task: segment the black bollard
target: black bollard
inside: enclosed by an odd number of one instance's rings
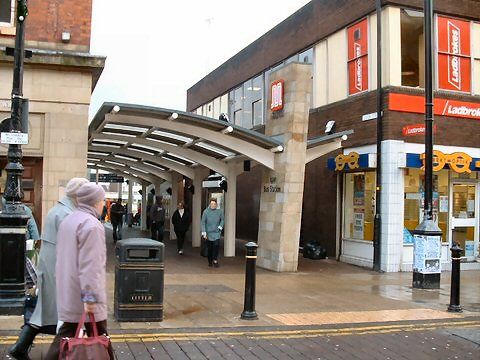
[[[255,242],[250,242],[246,244],[247,251],[246,258],[246,267],[245,290],[244,305],[244,309],[241,315],[241,319],[246,320],[255,320],[259,318],[255,310],[255,295],[256,273],[256,268],[257,250],[258,246]]]
[[[451,275],[451,285],[450,304],[448,307],[448,312],[463,312],[462,308],[460,305],[460,272],[461,254],[463,250],[457,243],[454,243],[453,247],[451,249],[452,270]]]

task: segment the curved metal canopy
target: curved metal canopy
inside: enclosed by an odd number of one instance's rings
[[[145,176],[171,181],[171,170],[190,178],[194,177],[194,166],[200,164],[226,176],[228,170],[227,162],[237,159],[249,158],[273,170],[275,152],[283,152],[283,146],[281,142],[257,132],[222,121],[185,112],[153,107],[128,104],[104,103],[89,126],[89,140],[88,155],[89,163],[115,169],[123,173],[126,171],[148,181]]]

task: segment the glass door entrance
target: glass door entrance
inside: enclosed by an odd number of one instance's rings
[[[479,191],[480,187],[477,182],[452,182],[451,205],[451,212],[452,216],[451,227],[451,243],[457,242],[460,247],[464,249],[464,255],[468,261],[473,261],[478,256],[479,232]]]

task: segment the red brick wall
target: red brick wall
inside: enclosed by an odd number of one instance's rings
[[[89,46],[90,42],[92,7],[92,0],[28,0],[29,14],[26,25],[26,40],[35,41],[61,43],[61,35],[63,31],[67,31],[71,33],[71,40],[68,44]]]

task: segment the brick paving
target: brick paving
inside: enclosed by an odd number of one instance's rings
[[[362,359],[369,360],[404,360],[479,359],[480,349],[480,318],[467,322],[458,322],[458,328],[454,321],[451,325],[439,326],[432,322],[412,324],[404,323],[404,328],[396,324],[368,324],[325,328],[309,327],[293,331],[291,327],[279,327],[274,329],[250,330],[243,333],[238,329],[209,329],[208,332],[195,331],[155,334],[159,339],[154,340],[150,337],[145,341],[130,334],[116,333],[111,336],[117,360],[149,360],[154,359],[197,360],[210,359],[255,360],[311,359],[340,360]],[[30,355],[33,360],[42,360],[48,348],[48,341],[41,341],[32,350]],[[0,345],[0,354],[2,358],[10,359],[6,352],[9,345]]]

